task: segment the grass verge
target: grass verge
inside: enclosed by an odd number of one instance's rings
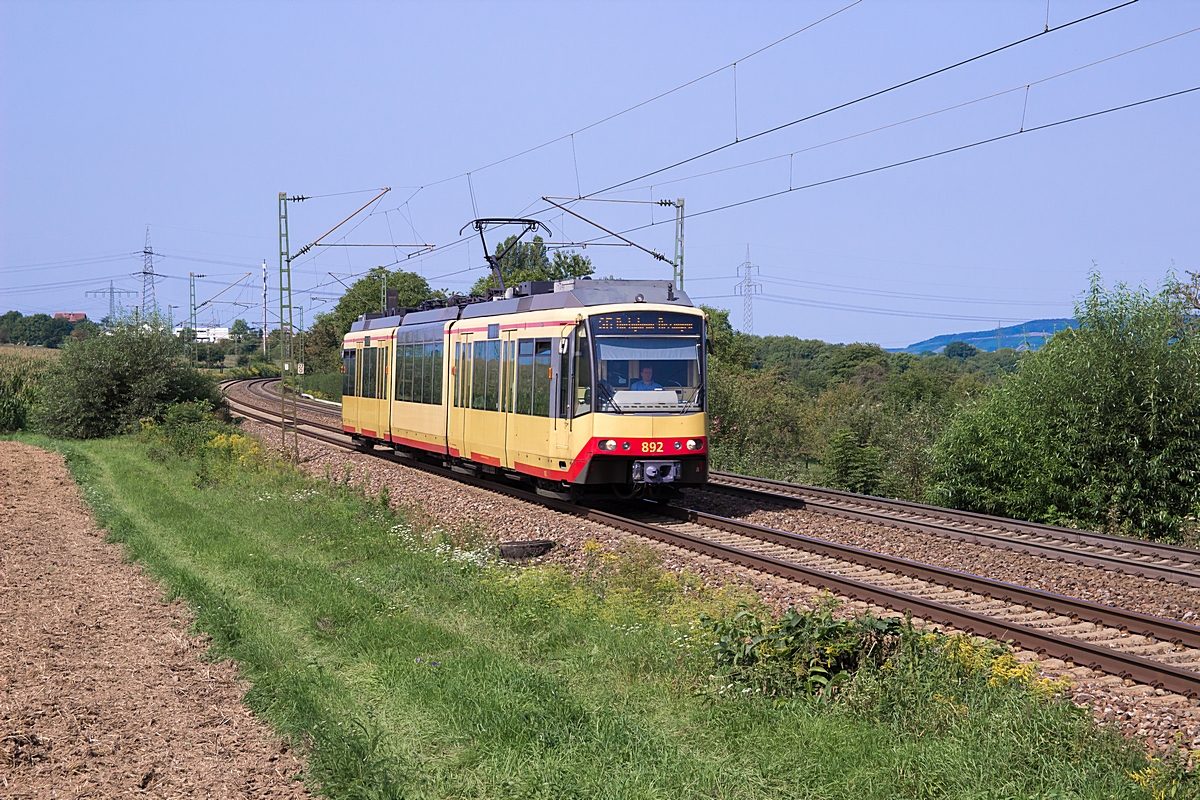
[[[220,471],[130,438],[68,443],[21,437],[63,451],[100,524],[175,595],[195,608],[196,628],[212,636],[214,657],[234,658],[252,687],[245,702],[308,753],[308,779],[323,795],[341,798],[507,797],[582,798],[1105,798],[1150,797],[1163,780],[1148,778],[1146,757],[1066,704],[1040,701],[1019,683],[959,680],[904,662],[865,671],[839,693],[779,695],[755,691],[753,676],[728,681],[711,652],[712,637],[698,621],[704,613],[727,619],[738,598],[701,592],[695,582],[661,572],[639,551],[616,557],[595,552],[595,569],[579,580],[553,568],[519,569],[492,563],[466,540],[387,509],[342,484],[313,481],[282,465]]]

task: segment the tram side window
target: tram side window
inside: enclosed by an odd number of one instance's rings
[[[419,402],[421,389],[422,363],[422,350],[420,345],[410,344],[406,346],[409,350],[408,371],[406,376],[407,398],[409,402]]]
[[[472,372],[471,409],[485,409],[486,385],[486,357],[487,341],[477,341],[473,343],[472,362]]]
[[[441,341],[432,345],[431,356],[428,360],[430,364],[431,374],[431,392],[428,396],[426,402],[439,405],[443,403],[442,385],[443,377],[443,351],[444,345]]]
[[[377,394],[377,348],[366,347],[361,350],[362,366],[361,380],[359,397],[374,399]]]
[[[397,354],[395,374],[395,386],[394,399],[402,402],[405,398],[405,391],[404,380],[407,352],[407,346],[402,344],[397,344]]]
[[[453,384],[452,388],[453,398],[453,404],[456,408],[462,406],[461,398],[465,375],[462,356],[463,344],[460,342],[456,342],[453,357],[453,367],[452,374]]]
[[[380,399],[386,399],[389,387],[388,372],[390,362],[389,359],[390,352],[388,347],[379,348],[379,369],[379,378],[378,383]]]
[[[432,402],[432,390],[433,344],[416,345],[421,351],[421,390],[419,396],[414,390],[414,401],[428,404]]]
[[[458,394],[457,406],[465,408],[470,406],[470,393],[471,377],[470,368],[471,362],[470,358],[471,348],[470,341],[459,343],[460,348],[456,376],[456,387]]]
[[[355,372],[356,374],[357,351],[353,349],[348,349],[343,351],[343,383],[342,392],[344,396],[355,396]]]
[[[418,403],[423,402],[425,375],[426,370],[425,361],[425,350],[423,345],[419,344],[411,345],[413,352],[413,367],[411,397],[411,402]]]
[[[499,410],[500,369],[501,365],[501,342],[497,340],[491,340],[486,343],[486,371],[485,406],[486,410]]]
[[[549,417],[550,413],[552,359],[551,354],[551,342],[547,339],[535,340],[534,366],[533,373],[533,407],[532,412],[534,416]]]
[[[503,343],[503,378],[501,387],[502,395],[502,411],[512,412],[515,408],[515,402],[516,382],[515,378],[516,370],[516,341],[510,340]]]
[[[516,396],[515,413],[526,414],[532,414],[532,396],[534,357],[534,340],[519,340],[516,373]]]

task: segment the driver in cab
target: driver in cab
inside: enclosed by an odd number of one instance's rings
[[[640,380],[633,383],[629,388],[634,391],[650,391],[663,389],[662,385],[653,381],[653,369],[650,365],[641,366],[640,373]]]

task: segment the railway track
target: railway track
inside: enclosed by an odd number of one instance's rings
[[[743,498],[936,535],[946,538],[1092,566],[1141,577],[1200,588],[1200,550],[1104,534],[1046,525],[914,503],[716,471],[712,471],[706,490],[735,495]]]
[[[451,472],[448,468],[376,452],[380,456],[421,470],[517,498],[687,550],[802,583],[970,633],[998,640],[1185,696],[1200,697],[1200,627],[960,572],[693,510],[654,503],[626,505],[615,511],[543,497],[510,485]],[[301,419],[298,433],[350,451],[360,449],[326,415],[326,421]],[[236,412],[264,422],[278,423],[278,412],[273,408],[230,398]],[[260,380],[250,393],[265,401],[279,398]]]

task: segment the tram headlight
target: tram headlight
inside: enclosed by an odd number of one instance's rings
[[[693,439],[689,439],[687,442],[687,449],[690,451],[694,451],[699,450],[703,447],[703,443],[701,440]]]
[[[674,449],[679,450],[682,448],[682,443],[679,441],[675,441],[674,444]]]
[[[598,443],[598,447],[603,450],[610,451],[615,450],[617,445],[616,440],[603,440]]]
[[[622,450],[626,451],[630,450],[631,446],[630,442],[626,441],[625,440],[622,444]]]

